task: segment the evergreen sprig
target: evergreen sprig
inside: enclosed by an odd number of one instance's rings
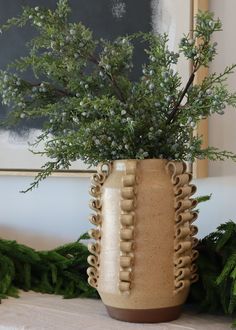
[[[37,186],[40,181],[51,174],[53,170],[68,168],[74,160],[81,159],[86,163],[95,165],[100,161],[133,158],[137,159],[158,158],[192,161],[197,158],[208,158],[212,160],[236,159],[233,153],[210,148],[202,149],[202,136],[192,136],[195,127],[200,120],[214,114],[223,114],[227,105],[236,106],[236,94],[229,92],[226,83],[227,77],[234,72],[235,65],[229,66],[220,74],[213,73],[200,84],[193,85],[195,74],[201,67],[208,66],[216,56],[217,44],[211,41],[212,34],[222,29],[221,23],[211,12],[199,12],[196,17],[196,24],[192,33],[183,37],[180,42],[179,52],[183,54],[187,61],[191,60],[193,70],[185,87],[177,70],[179,54],[169,50],[167,35],[155,35],[151,33],[140,33],[119,37],[112,41],[94,39],[91,31],[79,22],[74,23],[70,22],[70,8],[67,0],[58,0],[56,10],[38,7],[25,7],[19,17],[10,19],[1,28],[3,33],[13,26],[21,27],[27,24],[37,31],[37,35],[28,42],[28,54],[10,63],[7,69],[0,72],[0,92],[3,104],[12,107],[8,117],[1,127],[13,127],[19,122],[24,123],[35,118],[45,118],[42,134],[36,139],[33,150],[42,140],[44,147],[40,153],[46,155],[49,159],[30,188]],[[138,42],[143,42],[148,61],[143,65],[141,77],[136,81],[131,81],[130,74],[133,69],[133,57],[134,45]],[[24,80],[24,71],[32,70],[35,76],[32,81]]]

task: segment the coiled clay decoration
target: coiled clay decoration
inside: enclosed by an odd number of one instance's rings
[[[190,198],[196,191],[196,186],[190,184],[192,177],[191,173],[186,173],[186,165],[182,162],[169,162],[167,165],[167,169],[171,175],[171,179],[173,186],[174,193],[175,217],[175,226],[174,257],[174,275],[175,279],[174,284],[174,293],[177,294],[181,291],[188,288],[190,284],[198,280],[197,269],[196,265],[193,263],[198,256],[198,251],[194,249],[198,245],[198,240],[194,236],[198,231],[197,227],[192,225],[192,222],[197,219],[197,213],[193,211],[197,204],[196,200]]]
[[[88,263],[92,266],[87,269],[88,278],[88,282],[92,287],[97,288],[98,284],[99,272],[99,258],[101,243],[100,245],[101,235],[102,215],[101,208],[102,210],[101,192],[101,188],[110,172],[110,164],[105,163],[98,166],[97,173],[92,176],[91,183],[90,193],[94,198],[90,202],[90,208],[95,212],[90,217],[90,222],[95,225],[98,229],[91,229],[88,233],[91,238],[97,242],[88,244],[88,249],[91,254],[88,258]]]
[[[135,245],[134,240],[135,230],[134,226],[136,201],[135,197],[136,193],[136,185],[135,187],[136,179],[136,173],[137,161],[132,161],[127,164],[125,174],[122,179],[121,198],[120,207],[121,205],[121,210],[120,221],[121,225],[120,236],[120,251],[121,249],[120,258],[120,271],[119,280],[120,278],[119,287],[120,291],[129,294],[132,286],[131,282],[134,275],[133,270],[134,253]]]

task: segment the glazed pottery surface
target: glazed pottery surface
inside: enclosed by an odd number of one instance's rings
[[[197,257],[197,252],[194,248],[198,241],[193,236],[197,233],[197,228],[191,224],[197,217],[197,213],[191,210],[196,206],[195,200],[189,197],[196,192],[196,187],[190,184],[191,174],[186,173],[185,164],[180,162],[170,162],[166,160],[151,159],[149,160],[119,160],[107,165],[101,165],[92,180],[91,194],[95,197],[91,202],[91,206],[96,213],[91,216],[91,222],[98,227],[90,231],[90,236],[97,241],[89,245],[89,249],[92,254],[88,260],[91,266],[88,270],[89,283],[97,289],[111,316],[123,320],[137,322],[156,322],[167,321],[177,318],[181,312],[181,308],[187,297],[191,282],[197,281],[196,268],[193,262]]]

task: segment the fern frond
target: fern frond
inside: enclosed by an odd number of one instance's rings
[[[229,276],[231,272],[236,266],[236,253],[232,255],[231,255],[228,260],[219,276],[218,277],[216,281],[216,284],[219,285],[225,280],[226,280],[228,276]]]

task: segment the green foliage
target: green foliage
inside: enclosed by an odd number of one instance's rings
[[[195,198],[197,202],[197,204],[209,201],[211,198],[212,194],[208,195],[206,195],[197,197]]]
[[[221,31],[222,27],[221,21],[218,19],[214,20],[214,14],[209,12],[200,12],[196,18],[196,25],[195,29],[193,33],[193,39],[190,39],[189,36],[184,36],[181,41],[180,46],[181,51],[182,51],[186,58],[191,59],[189,60],[194,60],[194,65],[196,68],[202,66],[207,67],[210,62],[212,62],[216,54],[216,49],[217,43],[211,44],[211,37],[213,33],[217,31]],[[197,38],[201,41],[196,44],[196,38]]]
[[[88,235],[82,235],[78,241],[57,248],[51,251],[36,251],[26,246],[19,244],[16,241],[0,240],[0,298],[5,298],[8,296],[18,297],[18,288],[26,291],[31,290],[44,293],[57,294],[63,295],[64,298],[85,297],[98,298],[97,292],[88,285],[86,270],[88,266],[87,262],[87,258],[89,254],[86,245],[81,242],[81,240],[88,239]]]
[[[211,42],[212,33],[221,30],[221,22],[208,12],[199,12],[196,18],[196,25],[192,36],[186,35],[181,39],[179,51],[193,64],[193,70],[185,87],[176,68],[180,55],[168,50],[168,35],[154,35],[150,33],[140,33],[119,37],[112,42],[105,40],[94,40],[92,32],[79,22],[71,23],[69,19],[70,8],[67,0],[59,0],[55,10],[37,7],[33,8],[28,7],[24,8],[21,16],[9,20],[0,28],[4,32],[13,26],[21,27],[29,23],[39,34],[28,43],[29,54],[16,60],[5,70],[0,72],[0,92],[3,104],[10,106],[12,110],[2,127],[15,126],[20,121],[27,121],[38,117],[46,119],[42,133],[31,148],[35,151],[40,142],[44,141],[44,149],[41,153],[49,157],[50,161],[45,164],[31,188],[38,185],[39,181],[50,175],[53,170],[70,167],[71,162],[79,158],[90,164],[96,165],[100,161],[133,158],[137,159],[158,158],[192,161],[196,158],[208,158],[212,160],[236,159],[235,154],[213,148],[202,149],[202,136],[193,136],[193,131],[199,121],[213,114],[223,114],[227,105],[236,106],[236,94],[228,91],[226,81],[228,75],[233,73],[235,65],[227,67],[222,74],[212,74],[200,84],[193,86],[194,76],[201,67],[209,65],[216,55],[216,43]],[[133,49],[136,42],[143,42],[148,61],[143,66],[142,76],[136,81],[132,81],[129,76],[133,68]],[[28,70],[33,71],[35,77],[34,81],[26,81],[23,73]]]
[[[194,199],[197,201],[197,205],[201,204],[199,203],[204,203],[210,200],[212,195],[212,194],[208,195],[205,195],[197,197]],[[195,209],[195,212],[199,213],[199,209]]]
[[[198,282],[192,285],[191,290],[190,301],[198,304],[201,310],[214,313],[222,313],[232,315],[236,313],[236,234],[236,224],[231,221],[219,226],[216,231],[212,233],[199,242],[198,249],[200,253],[197,263],[200,279]]]

